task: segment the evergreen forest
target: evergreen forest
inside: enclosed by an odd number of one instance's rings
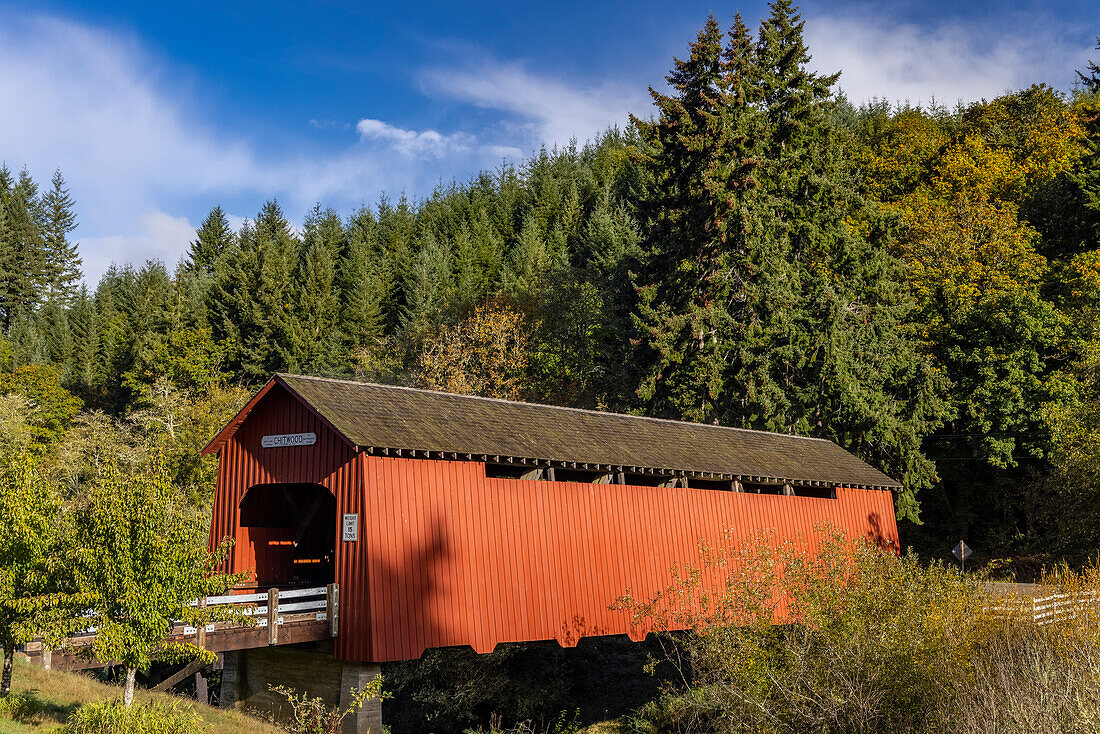
[[[954,108],[881,101],[855,106],[839,92],[838,76],[812,72],[797,8],[780,0],[755,31],[742,21],[710,18],[628,126],[438,187],[425,197],[389,196],[350,212],[317,205],[307,212],[288,212],[273,198],[236,230],[222,207],[213,205],[180,262],[116,263],[96,284],[84,282],[74,230],[81,210],[62,173],[25,170],[15,149],[0,152],[0,443],[38,456],[68,500],[82,494],[102,457],[135,467],[162,456],[176,492],[199,516],[210,507],[214,467],[197,453],[255,389],[277,371],[332,376],[823,437],[837,442],[905,484],[896,499],[903,543],[939,559],[962,537],[984,557],[1009,557],[1019,564],[1082,557],[1100,544],[1100,69],[1084,57],[1077,85],[1065,92],[1042,83]]]

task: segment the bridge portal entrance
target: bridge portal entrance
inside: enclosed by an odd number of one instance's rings
[[[256,582],[260,586],[314,586],[332,583],[335,579],[336,499],[328,489],[318,484],[306,483],[257,484],[247,491],[240,504],[240,526],[248,528],[255,555]]]

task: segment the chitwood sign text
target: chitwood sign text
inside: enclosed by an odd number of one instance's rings
[[[299,446],[309,446],[315,444],[317,440],[317,434],[313,432],[306,433],[269,435],[262,436],[261,447],[266,448],[292,447]]]

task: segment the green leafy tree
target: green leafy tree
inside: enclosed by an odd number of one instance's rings
[[[222,593],[243,577],[213,571],[229,550],[230,540],[223,541],[213,553],[207,551],[205,522],[191,514],[181,512],[164,462],[155,461],[152,466],[127,477],[112,463],[105,464],[87,498],[73,512],[75,550],[72,567],[74,585],[87,597],[88,618],[98,629],[88,653],[103,662],[115,660],[127,668],[123,700],[125,706],[132,704],[136,671],[147,669],[156,655],[174,655],[210,658],[214,654],[188,645],[168,645],[165,640],[175,620],[197,627],[214,620],[235,618],[231,609],[191,606],[193,599]]]
[[[25,398],[31,405],[29,421],[36,443],[40,448],[54,442],[63,435],[82,406],[81,401],[62,387],[58,369],[49,365],[31,365],[18,368],[7,374],[0,374],[0,395],[16,394]]]
[[[50,564],[58,549],[60,502],[41,477],[29,453],[15,451],[0,457],[0,645],[3,651],[3,671],[0,680],[0,697],[8,696],[11,688],[12,666],[16,646],[23,644],[42,634],[54,620],[50,613],[55,607],[43,600],[53,588],[56,569]]]

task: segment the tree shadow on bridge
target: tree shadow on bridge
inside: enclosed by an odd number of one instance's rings
[[[596,637],[610,634],[610,630],[606,627],[601,625],[587,622],[585,616],[577,614],[573,616],[571,621],[563,622],[556,641],[563,647],[575,647],[581,639],[588,637]]]
[[[348,609],[352,599],[342,598],[341,633],[364,634],[371,630],[376,638],[370,641],[376,651],[387,651],[418,658],[428,647],[456,644],[450,638],[455,632],[446,621],[446,615],[454,613],[446,603],[454,595],[454,590],[446,588],[448,581],[454,578],[451,540],[446,527],[437,514],[433,514],[425,532],[411,541],[398,559],[375,550],[359,570],[360,591],[354,609]],[[372,589],[378,595],[371,600]]]
[[[868,515],[867,520],[870,528],[864,536],[868,542],[878,547],[883,550],[891,550],[896,552],[898,548],[897,542],[892,538],[887,536],[883,531],[882,522],[878,513],[873,512]]]

